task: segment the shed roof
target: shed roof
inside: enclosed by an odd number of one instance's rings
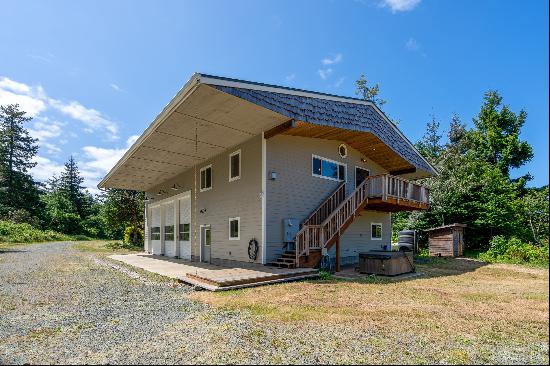
[[[458,223],[454,223],[452,224],[446,225],[438,227],[430,228],[431,229],[426,229],[427,232],[440,230],[448,228],[460,227],[464,228],[468,226],[465,224]]]

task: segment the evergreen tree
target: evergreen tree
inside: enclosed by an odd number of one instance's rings
[[[65,168],[60,177],[58,185],[60,192],[72,203],[81,219],[84,219],[88,216],[89,212],[90,203],[82,184],[84,180],[81,176],[76,162],[71,155],[69,159],[65,164]]]
[[[484,96],[484,103],[477,117],[473,119],[476,128],[471,135],[475,148],[475,152],[477,157],[491,164],[495,164],[507,177],[511,168],[518,168],[532,159],[533,153],[531,145],[525,141],[521,141],[519,137],[522,128],[526,120],[527,114],[523,109],[517,115],[510,110],[508,106],[502,104],[502,98],[496,90],[490,90]]]
[[[0,106],[0,216],[8,217],[16,211],[24,211],[35,215],[39,210],[39,193],[37,185],[27,171],[37,164],[32,161],[38,150],[37,140],[31,137],[23,125],[32,119],[25,116],[26,112],[20,110],[17,104]]]
[[[356,82],[356,95],[360,96],[363,100],[367,100],[372,102],[379,108],[383,106],[387,102],[379,96],[380,90],[378,83],[372,86],[370,86],[364,74],[363,73]]]
[[[420,141],[416,143],[416,147],[422,155],[432,163],[436,162],[440,155],[443,149],[441,142],[441,135],[439,132],[440,124],[435,118],[432,114],[432,120],[426,124],[426,131],[424,135]]]

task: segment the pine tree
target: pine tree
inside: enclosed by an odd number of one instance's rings
[[[25,116],[26,112],[20,111],[17,103],[4,106],[0,106],[0,216],[8,216],[15,211],[22,210],[31,213],[36,213],[39,206],[39,194],[37,185],[27,171],[37,164],[31,160],[36,156],[38,150],[37,139],[32,138],[23,125],[33,119]]]
[[[532,147],[528,142],[520,140],[520,132],[526,120],[527,114],[523,109],[517,114],[511,111],[508,106],[502,104],[502,98],[498,92],[494,90],[489,90],[484,96],[484,102],[477,117],[473,119],[476,128],[472,135],[473,140],[477,157],[491,164],[498,166],[502,173],[508,176],[511,168],[518,168],[532,159],[533,155]]]
[[[139,244],[138,235],[138,231],[143,228],[144,193],[135,191],[119,189],[109,189],[106,194],[103,206],[103,213],[110,236],[114,239],[122,237],[123,232],[128,225],[133,228],[131,240],[133,244]]]
[[[72,203],[81,219],[85,219],[88,214],[89,201],[86,196],[86,193],[82,184],[84,180],[81,176],[76,162],[71,155],[69,159],[65,164],[65,168],[60,177],[59,182],[59,191]]]
[[[369,86],[368,82],[363,73],[356,82],[356,95],[360,96],[362,99],[370,101],[374,103],[379,108],[383,106],[387,102],[379,96],[380,90],[378,83],[372,86],[373,87]]]
[[[444,147],[441,144],[441,134],[439,133],[440,125],[439,121],[436,120],[434,115],[432,115],[432,120],[426,124],[426,131],[424,135],[420,141],[416,143],[416,147],[423,156],[431,162],[434,163],[439,157]]]

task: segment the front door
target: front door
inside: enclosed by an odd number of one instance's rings
[[[355,187],[359,186],[370,174],[369,170],[358,167],[355,167]]]
[[[210,261],[211,247],[211,229],[209,225],[207,226],[201,226],[201,261],[204,262],[209,263]]]

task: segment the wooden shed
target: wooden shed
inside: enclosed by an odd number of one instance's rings
[[[453,224],[434,228],[426,230],[429,236],[429,256],[439,256],[454,257],[463,255],[464,247],[464,230],[467,225],[455,223]]]

